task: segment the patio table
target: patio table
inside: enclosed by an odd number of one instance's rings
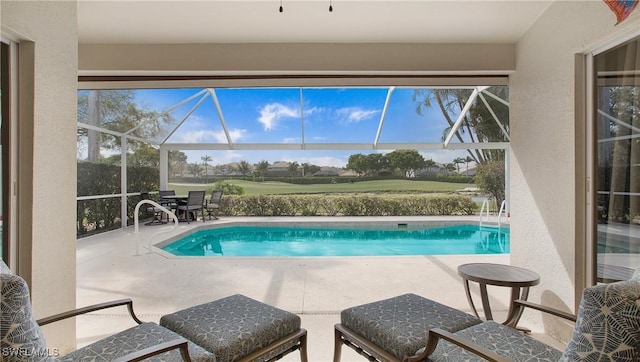
[[[176,204],[177,205],[181,203],[186,203],[188,199],[188,195],[165,195],[160,198],[160,201],[171,202]],[[178,217],[179,222],[185,222],[187,221],[186,216],[185,214],[182,218]],[[177,208],[175,211],[177,217]]]
[[[477,282],[480,288],[480,292],[484,313],[487,320],[493,320],[493,317],[490,305],[486,286],[491,285],[507,287],[511,287],[511,292],[508,315],[510,315],[513,307],[513,301],[517,299],[527,300],[529,292],[529,287],[539,284],[540,278],[538,274],[527,269],[503,264],[481,263],[470,263],[458,266],[458,274],[463,278],[465,291],[468,301],[475,315],[479,317],[470,292],[469,285],[469,281]],[[521,311],[516,317],[515,321],[516,325],[521,316]]]

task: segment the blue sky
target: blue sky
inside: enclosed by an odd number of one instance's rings
[[[298,144],[302,141],[304,126],[304,143],[360,143],[373,144],[383,112],[388,91],[387,87],[375,88],[276,88],[216,88],[215,92],[232,141],[237,144],[257,143]],[[396,88],[391,96],[379,143],[440,143],[443,131],[447,125],[441,112],[436,108],[424,110],[421,116],[416,111],[416,103],[412,98],[414,88]],[[167,125],[162,140],[179,121],[184,123],[170,136],[167,143],[227,143],[217,110],[211,96],[205,92],[171,111],[176,124]],[[355,150],[253,151],[231,150],[226,151],[206,150],[202,151],[184,151],[188,157],[188,162],[201,162],[201,157],[207,155],[213,158],[211,165],[222,164],[244,160],[254,163],[264,160],[271,162],[284,161],[308,162],[321,166],[345,166],[350,155],[356,153],[389,152],[394,150]],[[171,108],[204,90],[199,89],[180,89],[136,90],[136,100],[142,107],[160,112]],[[424,157],[442,163],[450,163],[454,158],[467,156],[466,151],[435,150],[418,150]]]

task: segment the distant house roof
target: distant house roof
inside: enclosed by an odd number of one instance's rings
[[[313,176],[339,176],[342,170],[340,168],[324,166],[320,168],[320,170],[314,173]]]

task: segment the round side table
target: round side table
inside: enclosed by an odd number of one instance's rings
[[[509,265],[486,263],[471,263],[458,266],[458,274],[463,278],[465,291],[468,301],[475,315],[480,318],[470,293],[469,284],[469,280],[479,284],[480,292],[484,313],[487,320],[493,320],[487,289],[487,285],[507,287],[511,287],[511,294],[508,315],[511,315],[514,300],[518,299],[527,300],[529,292],[529,287],[539,284],[540,276],[536,273],[527,269],[522,268]],[[522,310],[515,317],[515,324],[521,318]]]

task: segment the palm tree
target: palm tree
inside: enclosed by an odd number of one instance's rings
[[[482,96],[483,100],[479,97],[474,102],[454,135],[459,142],[505,142],[507,138],[494,118],[497,117],[505,131],[509,133],[509,107],[486,94]],[[449,126],[443,130],[443,140],[452,128],[457,118],[472,94],[472,89],[436,89],[432,90],[422,89],[415,89],[412,100],[416,102],[416,112],[422,115],[422,110],[432,107],[432,101],[435,101]],[[483,164],[491,159],[504,159],[504,151],[490,149],[482,150],[478,149],[474,150],[468,149],[468,154],[478,164]],[[508,87],[494,86],[483,90],[482,93],[488,93],[503,100],[509,100]],[[492,109],[487,108],[485,101]]]
[[[264,177],[265,177],[268,171],[269,166],[270,166],[268,161],[264,160],[262,160],[256,165],[255,169],[258,175],[261,177],[262,181],[264,181]]]
[[[246,161],[240,161],[237,167],[238,172],[239,172],[244,176],[246,176],[251,173],[251,165]]]
[[[465,163],[465,158],[455,158],[453,161],[454,165],[455,164],[457,172],[457,173],[461,172],[459,170],[459,164],[461,164]]]
[[[427,160],[425,160],[425,164],[424,164],[427,169],[427,171],[430,175],[432,171],[432,168],[436,166],[436,162],[431,159]]]
[[[299,168],[299,165],[296,161],[289,163],[288,168],[289,173],[292,177],[296,175]]]
[[[213,160],[211,156],[207,155],[203,156],[202,155],[201,159],[204,163],[205,169],[205,182],[207,182],[208,170],[208,162],[210,162]]]
[[[444,168],[449,171],[451,172],[456,171],[456,166],[452,163],[448,163],[444,165]]]
[[[468,166],[469,162],[471,162],[475,160],[469,156],[468,155],[465,159],[466,169],[466,176],[468,176]]]
[[[193,174],[194,178],[199,176],[201,172],[202,171],[201,166],[196,163],[191,163],[193,164],[189,164],[188,167],[189,173]]]

